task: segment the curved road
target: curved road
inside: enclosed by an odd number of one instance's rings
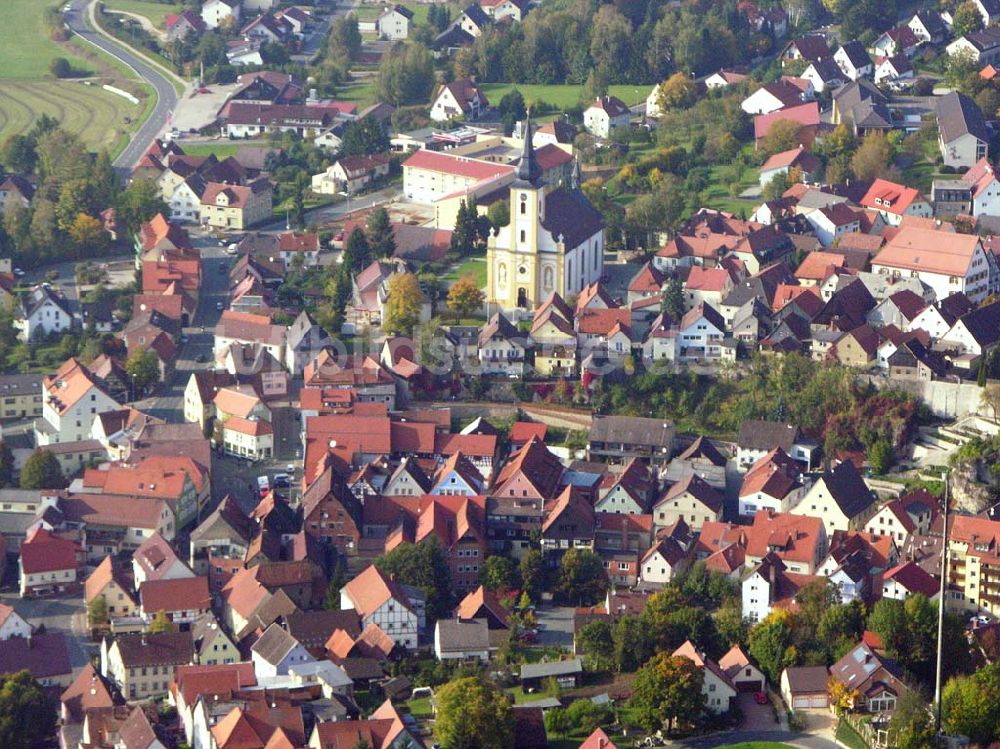
[[[157,98],[155,107],[147,119],[132,136],[128,144],[115,161],[114,165],[121,171],[128,172],[139,160],[156,137],[160,135],[166,127],[168,118],[178,103],[178,95],[169,78],[142,58],[115,41],[90,29],[84,18],[93,0],[72,0],[69,10],[64,13],[64,20],[73,33],[129,66],[146,82],[155,89]]]

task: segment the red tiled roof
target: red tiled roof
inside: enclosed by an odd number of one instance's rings
[[[402,163],[404,167],[422,169],[439,172],[481,181],[514,172],[514,166],[500,164],[457,156],[444,153],[422,149],[417,151]]]
[[[139,590],[142,608],[149,615],[161,610],[168,612],[186,610],[208,610],[211,606],[211,595],[209,591],[208,577],[192,577],[146,581],[140,584]]]
[[[81,547],[75,542],[60,537],[41,527],[37,527],[21,545],[20,554],[21,569],[24,574],[34,574],[76,569],[80,565]]]

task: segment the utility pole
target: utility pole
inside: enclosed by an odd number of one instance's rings
[[[947,578],[948,538],[949,488],[949,474],[946,469],[944,476],[944,505],[941,558],[939,604],[935,685],[935,735],[939,745],[942,734],[942,706],[941,693],[944,625],[944,615],[946,603]]]

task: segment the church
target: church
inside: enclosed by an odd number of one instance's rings
[[[602,217],[577,187],[547,186],[542,179],[542,170],[535,158],[530,121],[525,128],[523,153],[518,163],[514,181],[510,183],[510,222],[488,238],[486,303],[497,306],[507,314],[522,310],[530,315],[538,305],[554,292],[567,299],[575,295],[587,285],[599,280],[603,273],[604,229]]]

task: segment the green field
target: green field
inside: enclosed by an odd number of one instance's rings
[[[543,102],[563,111],[578,105],[583,86],[572,84],[562,84],[542,85],[530,84],[486,83],[482,87],[491,103],[496,104],[507,93],[516,88],[523,94],[526,103]],[[626,104],[631,106],[646,98],[649,87],[640,87],[628,85],[611,85],[608,91],[609,95],[616,96]]]
[[[174,4],[157,2],[150,0],[104,0],[105,9],[123,11],[145,17],[157,28],[163,28],[165,16],[169,14],[178,13],[184,9],[183,5],[179,3]]]
[[[337,100],[356,103],[360,110],[376,102],[374,77],[370,77],[362,81],[351,84],[342,89],[338,90],[336,97]]]
[[[365,4],[358,7],[354,12],[357,16],[359,21],[375,21],[384,11],[384,4]],[[430,3],[399,3],[404,7],[409,9],[414,15],[412,21],[413,25],[426,25]],[[454,3],[449,3],[447,7],[451,9],[451,16],[453,20],[462,12],[462,6]]]
[[[58,119],[66,130],[79,135],[89,146],[113,148],[128,127],[123,118],[128,115],[134,122],[138,120],[144,109],[143,105],[134,105],[125,99],[103,90],[98,86],[86,86],[79,82],[48,80],[0,80],[0,143],[10,135],[27,132],[41,114],[48,114]]]
[[[466,276],[471,275],[475,278],[477,284],[480,288],[485,287],[487,280],[487,265],[484,257],[473,257],[467,259],[460,264],[452,268],[442,279],[448,286]]]
[[[231,156],[235,156],[241,146],[247,145],[251,146],[266,145],[265,141],[242,141],[237,143],[226,141],[218,141],[220,142],[202,143],[190,143],[180,142],[179,144],[185,153],[192,156],[207,156],[214,154],[218,160],[223,160]]]
[[[1,0],[0,5],[0,79],[49,78],[48,68],[52,58],[63,57],[69,59],[74,68],[83,69],[87,67],[86,62],[59,44],[48,38],[44,22],[44,12],[48,4],[42,0]]]

